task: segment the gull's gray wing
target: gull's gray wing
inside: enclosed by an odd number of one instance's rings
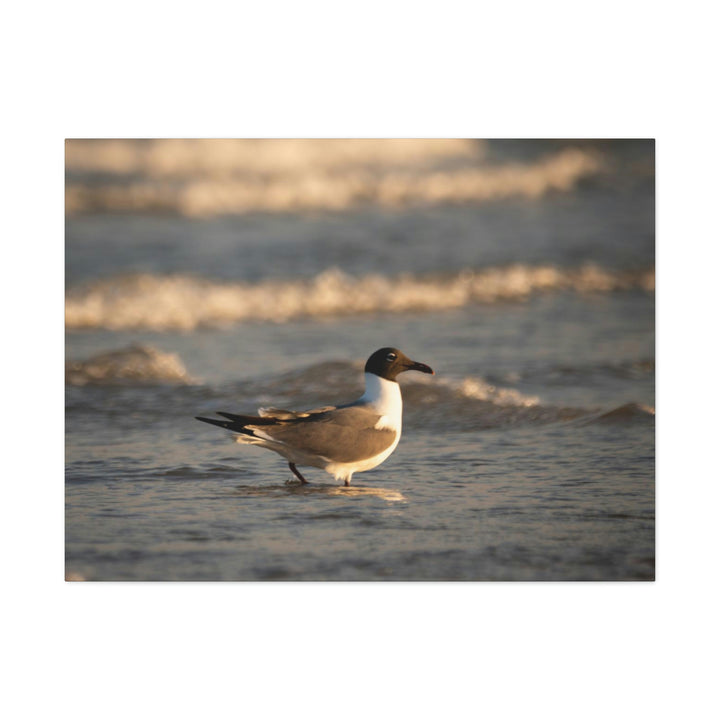
[[[270,426],[265,425],[258,427],[254,434],[260,437],[266,437],[307,453],[323,456],[335,462],[354,462],[378,455],[391,446],[396,438],[396,431],[389,429],[376,429],[375,426],[380,418],[376,411],[362,405],[354,405],[335,409],[289,420],[281,420]]]
[[[279,420],[287,420],[307,417],[310,415],[322,413],[336,409],[336,406],[325,406],[320,408],[304,411],[296,411],[283,409],[275,407],[262,407],[258,409],[258,416],[265,418],[269,418]]]

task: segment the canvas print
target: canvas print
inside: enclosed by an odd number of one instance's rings
[[[654,140],[304,139],[67,139],[65,146],[65,388],[65,577],[72,581],[649,581],[655,578],[655,149]]]

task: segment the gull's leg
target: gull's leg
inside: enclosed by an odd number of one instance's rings
[[[346,487],[350,487],[352,475],[349,475],[346,479],[345,477],[344,486]]]
[[[294,463],[290,462],[289,463],[289,467],[295,476],[300,480],[301,484],[310,484],[297,469]]]

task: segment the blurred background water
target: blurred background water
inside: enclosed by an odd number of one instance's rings
[[[654,578],[655,194],[653,141],[309,140],[71,140],[66,143],[66,571],[69,578],[96,580],[646,580]],[[323,472],[308,469],[309,487],[285,485],[291,474],[279,455],[236,445],[224,431],[199,424],[193,416],[221,410],[252,413],[261,404],[299,409],[355,399],[362,391],[362,367],[369,353],[390,344],[436,369],[435,377],[404,375],[404,435],[391,459],[342,488]]]

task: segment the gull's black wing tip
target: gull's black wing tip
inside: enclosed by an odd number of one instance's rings
[[[236,432],[251,435],[253,434],[252,427],[258,425],[275,425],[278,421],[273,418],[267,418],[244,415],[239,415],[223,412],[218,412],[218,414],[224,416],[228,420],[221,420],[196,416],[195,419],[213,425]]]
[[[221,427],[226,429],[230,429],[230,425],[234,424],[225,420],[219,420],[215,419],[196,416],[195,419],[203,422]]]

